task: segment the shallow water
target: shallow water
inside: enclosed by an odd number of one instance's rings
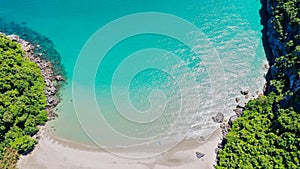
[[[104,146],[139,144],[150,141],[155,141],[158,145],[169,143],[168,137],[179,142],[186,134],[190,137],[207,136],[220,126],[210,118],[219,112],[224,112],[227,117],[233,113],[226,110],[231,110],[241,89],[250,89],[252,95],[264,85],[263,66],[265,59],[261,38],[261,29],[259,11],[261,6],[259,1],[252,0],[244,1],[233,0],[229,1],[213,0],[192,0],[188,2],[182,0],[166,1],[142,1],[138,0],[128,1],[114,0],[108,1],[88,0],[84,1],[74,0],[47,0],[10,1],[0,0],[0,18],[20,23],[25,22],[28,27],[48,37],[52,40],[60,54],[68,76],[68,83],[62,91],[62,102],[58,107],[59,118],[50,124],[56,129],[55,134],[62,138],[85,144],[94,144],[80,125],[79,120],[96,142]],[[192,32],[186,32],[190,43],[190,47],[172,38],[155,34],[142,34],[125,39],[113,47],[107,54],[100,64],[96,64],[87,54],[85,62],[78,72],[73,76],[75,65],[81,50],[89,38],[99,29],[110,22],[121,17],[141,12],[158,12],[174,15],[194,24],[204,34],[196,34]],[[88,72],[92,72],[96,68],[92,65],[99,66],[93,80],[95,80],[95,96],[92,92],[94,83],[89,78]],[[134,52],[151,48],[158,48],[170,52],[156,51],[145,51],[132,56]],[[73,98],[72,85],[78,93],[80,97]],[[95,97],[98,108],[91,106]],[[110,33],[102,41],[110,41]],[[176,24],[170,31],[179,29]],[[123,27],[119,27],[119,32],[125,31]],[[99,116],[99,108],[103,114]],[[73,106],[76,102],[76,112]],[[114,73],[118,74],[114,80]],[[111,90],[115,90],[112,97]]]

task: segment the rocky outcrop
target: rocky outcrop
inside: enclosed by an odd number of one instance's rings
[[[269,94],[271,92],[276,91],[276,87],[270,84],[270,81],[276,79],[277,81],[281,79],[283,82],[288,84],[286,88],[283,89],[284,92],[289,91],[298,94],[300,93],[300,77],[298,73],[299,71],[299,65],[296,60],[300,61],[300,20],[299,16],[292,17],[291,14],[295,12],[291,8],[295,5],[295,9],[300,3],[295,1],[293,5],[288,5],[290,6],[284,5],[280,1],[266,0],[265,9],[267,11],[268,19],[264,26],[267,27],[266,35],[268,40],[267,43],[271,50],[271,54],[267,57],[270,64],[270,68],[268,73],[266,77],[268,82],[269,82],[266,89],[265,94]],[[292,97],[291,97],[286,97],[281,103],[282,107],[286,106],[293,105],[294,108],[300,110],[300,103],[293,100],[298,100]]]
[[[222,119],[222,121],[220,127],[222,130],[222,135],[221,142],[220,142],[215,150],[216,154],[217,154],[219,150],[223,148],[226,143],[226,139],[225,138],[233,124],[233,122],[239,118],[239,117],[243,115],[243,112],[246,108],[246,104],[248,100],[247,101],[247,97],[245,101],[243,101],[239,98],[241,97],[237,97],[236,99],[236,103],[237,103],[235,110],[234,108],[233,111],[235,114],[236,115],[229,116],[231,117],[227,120]],[[250,92],[251,91],[245,90],[241,90],[240,93],[243,96],[249,96]],[[256,91],[256,96],[253,96],[253,99],[260,96],[261,95],[259,91]],[[214,117],[213,118],[216,123],[215,119],[220,119],[216,117],[222,116],[218,114]],[[215,160],[218,161],[218,159]],[[222,112],[221,114],[223,115]]]
[[[47,104],[46,106],[46,110],[48,113],[48,119],[51,120],[58,116],[55,114],[54,109],[59,103],[60,102],[59,98],[57,94],[58,90],[55,85],[58,81],[62,81],[63,79],[62,75],[58,75],[54,76],[53,68],[51,63],[42,59],[38,56],[35,54],[34,50],[35,48],[31,43],[24,40],[20,38],[16,35],[7,35],[7,37],[11,39],[13,41],[18,42],[26,53],[24,57],[30,58],[28,59],[33,62],[39,67],[45,83],[45,92]],[[35,46],[39,48],[41,47],[39,46]]]

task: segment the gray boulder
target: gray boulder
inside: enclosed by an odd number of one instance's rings
[[[245,102],[242,102],[240,103],[235,107],[238,108],[244,109],[246,105]]]
[[[235,108],[237,109],[234,109],[234,111],[238,117],[242,115],[243,113],[243,109],[239,108]]]
[[[249,94],[249,90],[241,90],[241,94],[244,95],[248,95]]]
[[[217,123],[222,123],[224,119],[224,114],[219,112],[216,116],[212,117],[213,121]]]
[[[233,124],[233,120],[234,121],[239,117],[236,115],[234,115],[230,117],[228,124],[231,125]]]
[[[205,156],[206,155],[200,152],[196,152],[196,157],[200,159],[201,158]]]
[[[15,35],[8,35],[7,37],[11,39],[13,41],[19,41],[19,36]]]
[[[60,75],[56,75],[58,76],[55,76],[55,79],[58,81],[62,81],[63,79],[64,78]]]

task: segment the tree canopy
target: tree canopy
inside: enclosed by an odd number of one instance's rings
[[[32,62],[28,59],[18,43],[12,41],[3,35],[0,35],[0,168],[14,168],[19,154],[25,154],[32,150],[37,141],[31,137],[38,131],[37,125],[43,125],[47,121],[48,115],[45,110],[46,102],[46,97],[44,93],[45,84],[39,68],[36,64]]]
[[[296,168],[300,166],[300,153],[299,149],[300,141],[299,134],[300,136],[300,116],[299,112],[295,112],[292,107],[284,109],[279,107],[277,110],[274,110],[276,106],[279,106],[277,101],[278,97],[275,93],[272,93],[267,96],[262,96],[254,100],[249,101],[246,109],[241,117],[234,121],[232,127],[226,137],[226,143],[223,149],[220,150],[218,156],[219,161],[217,168],[292,168]]]

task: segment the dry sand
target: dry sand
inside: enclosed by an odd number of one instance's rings
[[[145,159],[133,159],[120,157],[99,149],[85,147],[64,141],[54,137],[50,134],[46,134],[45,129],[42,133],[39,143],[33,151],[29,155],[21,157],[18,163],[18,167],[21,169],[168,169],[172,168],[179,169],[195,169],[199,168],[210,169],[214,167],[216,157],[215,150],[221,139],[221,129],[217,129],[205,142],[199,142],[199,140],[187,140],[183,141],[170,151],[158,156]],[[200,152],[206,155],[200,159],[196,158],[195,152]]]

